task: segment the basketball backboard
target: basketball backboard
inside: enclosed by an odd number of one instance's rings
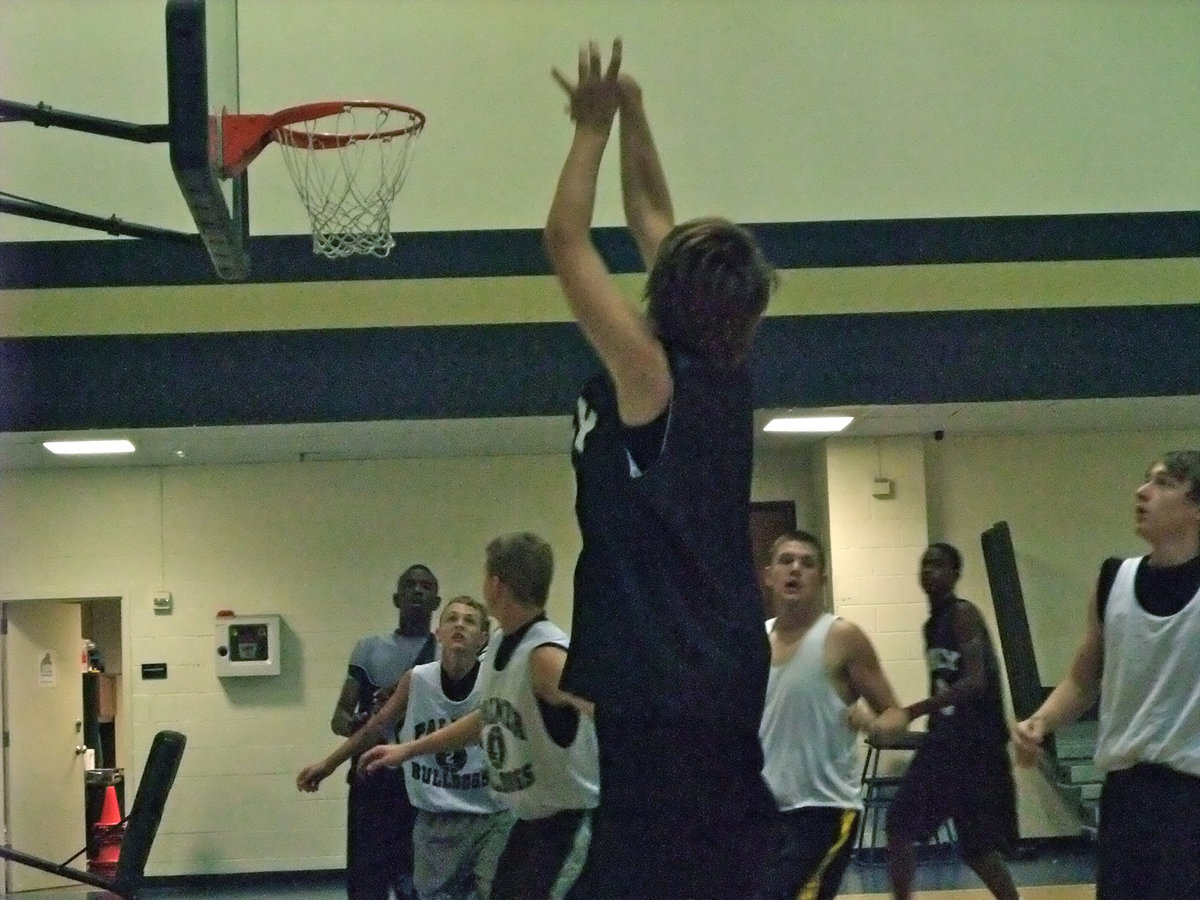
[[[230,178],[222,178],[222,115],[239,113],[237,0],[168,0],[166,7],[166,47],[168,90],[168,124],[171,163],[181,190],[207,248],[218,276],[227,281],[243,280],[247,274],[248,197],[246,173]]]

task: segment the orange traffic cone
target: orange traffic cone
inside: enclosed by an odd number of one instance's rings
[[[119,824],[122,818],[118,797],[114,785],[108,785],[105,792],[104,802],[100,816],[96,824],[108,826]]]
[[[104,801],[100,817],[92,829],[96,852],[95,856],[88,860],[88,871],[111,878],[115,876],[120,854],[120,848],[124,834],[121,812],[115,786],[110,785],[106,787]]]

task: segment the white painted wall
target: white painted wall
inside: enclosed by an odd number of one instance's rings
[[[579,41],[624,36],[628,71],[642,78],[681,216],[718,212],[742,221],[791,221],[1200,208],[1200,187],[1194,174],[1194,136],[1200,123],[1200,55],[1195,52],[1200,5],[1172,0],[1066,0],[1019,4],[1001,0],[807,0],[574,0],[240,0],[241,109],[262,114],[313,100],[375,98],[414,104],[430,118],[393,223],[395,231],[531,227],[541,223],[569,135],[560,91],[548,76],[552,64],[571,70]],[[166,121],[163,0],[6,0],[0,6],[0,41],[5,98],[147,124]],[[9,124],[0,133],[6,191],[100,214],[181,229],[190,222],[172,178],[165,148]],[[303,233],[308,228],[277,151],[273,147],[251,168],[253,233]],[[77,229],[3,216],[0,240],[95,238]],[[621,221],[615,178],[605,178],[596,220],[603,225]]]
[[[527,528],[543,534],[555,546],[557,569],[549,605],[550,617],[569,628],[572,572],[578,547],[569,459],[565,453],[551,456],[308,463],[155,469],[130,468],[8,473],[0,480],[0,599],[117,595],[124,597],[124,686],[131,744],[120,749],[130,779],[140,774],[153,734],[164,727],[182,731],[189,741],[147,872],[160,875],[338,868],[344,862],[345,780],[334,775],[315,796],[296,791],[294,773],[337,745],[328,725],[353,643],[362,635],[396,627],[391,597],[398,574],[412,562],[425,562],[439,575],[442,597],[481,593],[483,547],[497,533]],[[224,608],[243,614],[279,613],[282,617],[282,674],[277,677],[218,679],[214,672],[214,614]],[[814,502],[806,453],[776,453],[766,474],[755,483],[756,500],[795,500],[800,511]],[[152,611],[153,592],[171,590],[175,609],[168,616]],[[167,662],[167,680],[141,680],[140,665]],[[15,774],[13,790],[37,790]]]

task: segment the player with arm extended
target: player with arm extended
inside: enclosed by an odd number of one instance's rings
[[[1001,851],[1012,849],[1018,838],[1015,785],[1008,750],[1008,729],[1003,709],[999,662],[980,610],[954,593],[963,565],[961,553],[952,544],[932,543],[921,557],[919,578],[932,612],[923,629],[932,692],[929,697],[905,708],[910,720],[929,715],[929,733],[917,751],[887,812],[888,870],[896,900],[909,900],[915,865],[914,842],[927,840],[945,819],[953,819],[963,859],[998,900],[1016,900],[1018,893]]]
[[[475,746],[410,761],[404,768],[408,796],[417,811],[413,830],[414,884],[419,900],[469,900],[488,896],[497,858],[511,826],[511,816],[488,788],[486,765],[481,748]],[[316,791],[321,781],[346,761],[396,733],[397,726],[404,723],[398,737],[407,740],[460,718],[479,707],[478,656],[489,636],[488,618],[482,602],[462,595],[447,602],[439,618],[436,636],[441,652],[441,660],[417,666],[405,674],[379,712],[322,761],[304,768],[297,777],[298,789]]]

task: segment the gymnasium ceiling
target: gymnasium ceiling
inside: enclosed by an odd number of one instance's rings
[[[447,420],[280,424],[272,425],[106,430],[105,435],[130,437],[138,448],[134,455],[78,459],[55,457],[41,447],[40,442],[61,433],[0,433],[0,470],[77,468],[91,466],[163,466],[527,454],[566,454],[571,424],[566,415]],[[1200,396],[851,407],[828,409],[758,411],[755,424],[760,428],[772,414],[853,414],[855,420],[842,436],[931,435],[942,430],[946,439],[983,434],[1050,434],[1063,432],[1197,429],[1200,418]],[[758,432],[759,449],[813,443],[825,436],[765,434]]]

